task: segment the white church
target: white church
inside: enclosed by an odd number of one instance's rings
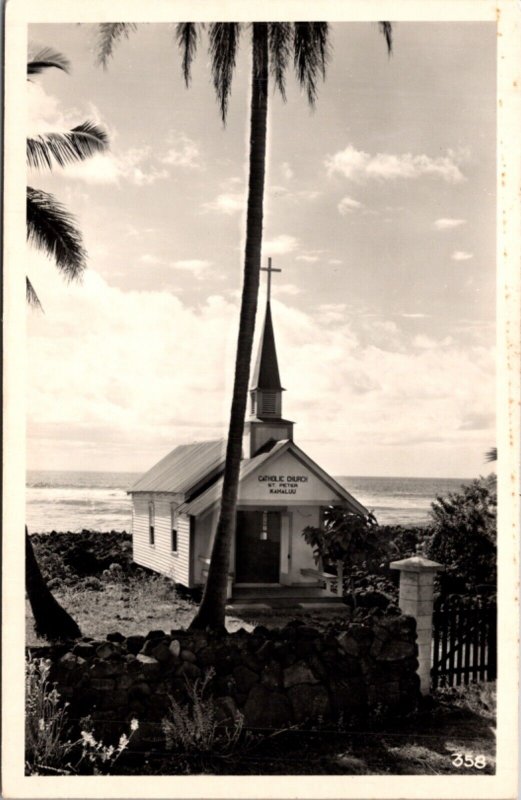
[[[323,506],[334,505],[364,515],[369,512],[302,450],[293,440],[293,422],[282,417],[282,394],[269,297],[271,263],[268,270],[268,296],[263,330],[250,391],[250,415],[246,421],[239,483],[236,528],[229,564],[228,596],[233,597],[237,589],[249,587],[319,587],[317,567],[311,547],[305,543],[302,532],[307,526],[319,526]],[[140,478],[129,491],[132,501],[133,558],[136,563],[171,577],[175,582],[191,589],[205,584],[218,519],[225,457],[226,440],[218,440],[179,445]]]

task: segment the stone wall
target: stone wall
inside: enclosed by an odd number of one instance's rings
[[[225,635],[180,631],[152,631],[145,637],[136,635],[125,637],[118,633],[109,634],[103,642],[86,637],[76,642],[31,650],[32,656],[50,658],[52,662],[50,679],[69,703],[69,717],[76,720],[91,714],[97,729],[107,736],[118,735],[133,716],[139,720],[141,743],[150,743],[161,738],[161,720],[169,707],[169,695],[182,702],[186,698],[187,684],[203,677],[210,669],[214,674],[207,688],[215,698],[222,718],[233,718],[238,709],[244,714],[244,725],[251,728],[276,729],[311,720],[338,721],[341,717],[346,723],[385,708],[399,714],[414,710],[418,699],[419,687],[415,619],[407,616],[393,615],[348,622],[342,627],[321,632],[304,624],[292,622],[282,629],[269,629],[259,626],[251,634],[243,630]]]

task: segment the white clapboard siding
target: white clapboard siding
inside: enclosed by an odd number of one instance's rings
[[[177,521],[178,539],[178,550],[174,553],[171,548],[171,501],[168,497],[163,498],[146,494],[133,496],[133,524],[132,528],[133,548],[133,558],[136,563],[172,578],[176,582],[190,587],[190,527],[189,518],[180,516]],[[155,519],[155,528],[154,545],[149,544],[149,501],[154,501]]]

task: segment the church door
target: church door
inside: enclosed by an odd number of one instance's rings
[[[236,538],[236,564],[235,579],[236,583],[279,583],[280,569],[281,512],[244,511],[237,511]]]

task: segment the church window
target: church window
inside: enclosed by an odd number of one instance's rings
[[[171,549],[175,554],[178,550],[178,542],[177,519],[174,504],[171,507]]]
[[[149,544],[154,546],[155,542],[155,514],[154,503],[151,501],[148,508],[149,522]]]

